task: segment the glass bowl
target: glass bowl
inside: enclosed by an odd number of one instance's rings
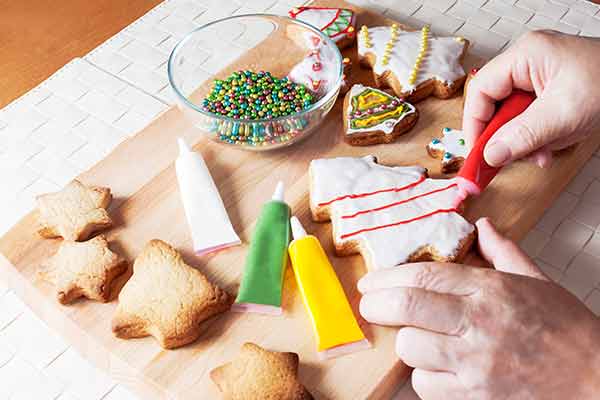
[[[324,34],[312,26],[301,21],[281,16],[266,14],[248,14],[225,18],[205,25],[187,34],[174,48],[168,61],[168,77],[177,102],[182,111],[202,134],[219,143],[255,151],[268,150],[290,145],[306,137],[313,132],[331,109],[339,93],[343,77],[342,57],[336,45]],[[305,83],[313,95],[315,102],[290,115],[274,116],[263,113],[262,119],[240,119],[207,111],[203,102],[213,88],[215,79],[222,80],[239,71],[270,72],[273,77],[284,78],[292,72],[294,82]],[[272,100],[258,90],[257,98],[244,99],[247,104],[237,103],[238,107],[255,107],[266,110]]]

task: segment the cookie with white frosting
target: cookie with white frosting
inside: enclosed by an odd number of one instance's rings
[[[473,225],[463,218],[453,204],[459,190],[454,179],[429,179],[425,169],[417,166],[401,167],[391,167],[378,164],[373,155],[360,158],[346,157],[313,160],[310,165],[310,207],[314,221],[331,221],[336,253],[341,256],[361,253],[369,269],[377,269],[391,267],[410,262],[423,261],[457,262],[463,258],[474,240],[475,232]]]
[[[294,8],[287,13],[290,17],[307,23],[315,27],[325,34],[341,49],[345,48],[352,44],[355,38],[356,20],[356,14],[351,9],[324,7],[318,7],[305,6]]]
[[[466,76],[462,63],[469,44],[468,40],[461,37],[438,37],[431,34],[427,25],[418,31],[410,31],[402,29],[399,25],[370,27],[362,26],[357,36],[359,58],[362,65],[372,69],[377,87],[391,87],[396,95],[414,103],[431,95],[443,99],[451,97],[463,87]]]
[[[426,148],[430,156],[441,159],[441,169],[443,173],[450,173],[458,171],[462,166],[463,163],[469,152],[469,148],[466,144],[464,136],[462,131],[445,127],[442,131],[444,136],[432,139],[427,145]]]
[[[343,115],[344,137],[345,141],[352,145],[368,145],[382,143],[391,143],[399,136],[410,130],[416,123],[418,119],[418,112],[414,106],[398,98],[378,89],[358,84],[354,84],[344,98]]]

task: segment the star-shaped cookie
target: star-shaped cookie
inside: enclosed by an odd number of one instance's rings
[[[441,159],[442,173],[450,173],[458,171],[469,154],[469,149],[467,145],[462,131],[445,127],[442,131],[444,136],[432,139],[427,145],[426,148],[430,156]]]
[[[394,24],[390,26],[370,27],[362,26],[358,35],[358,51],[360,63],[372,69],[376,84],[380,87],[391,87],[396,96],[403,98],[410,102],[414,103],[431,95],[443,99],[451,97],[462,87],[466,77],[462,62],[469,45],[469,41],[461,37],[437,37],[430,33],[428,25],[419,31],[405,31],[398,25]]]
[[[202,332],[201,322],[230,308],[232,298],[224,291],[210,282],[201,272],[185,263],[179,253],[167,243],[156,239],[149,242],[135,260],[133,267],[133,275],[124,286],[119,295],[119,303],[112,322],[112,330],[117,337],[125,339],[153,336],[163,348],[170,349],[182,346],[196,340]]]
[[[39,274],[42,279],[52,282],[56,287],[58,301],[62,304],[68,304],[78,298],[82,297],[103,302],[110,300],[111,284],[114,279],[126,271],[127,267],[125,260],[109,249],[107,240],[102,234],[85,242],[63,241],[57,251],[47,262],[44,268],[40,270]]]
[[[425,169],[417,166],[403,167],[390,167],[377,164],[375,157],[368,156],[361,158],[345,157],[313,160],[310,165],[310,206],[314,221],[331,221],[336,251],[339,255],[361,254],[370,270],[396,266],[409,262],[433,260],[443,262],[453,262],[459,260],[465,255],[474,239],[474,227],[460,215],[457,209],[453,206],[458,190],[455,179],[428,179]]]
[[[253,343],[245,343],[242,347],[240,353],[236,359],[211,371],[211,378],[219,388],[225,400],[261,400],[265,399],[290,400],[310,400],[314,398],[297,379],[299,359],[297,353],[268,351]]]
[[[47,238],[62,237],[67,240],[76,241],[85,240],[94,232],[111,226],[112,222],[106,210],[112,198],[109,188],[103,187],[87,186],[76,180],[74,180],[59,192],[44,194],[36,197],[39,213],[39,221],[40,227],[38,231],[40,235]]]

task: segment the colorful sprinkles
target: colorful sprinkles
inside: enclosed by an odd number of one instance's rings
[[[310,107],[314,101],[314,97],[305,86],[292,82],[286,77],[280,79],[272,76],[270,72],[237,71],[224,80],[215,80],[212,90],[208,96],[203,100],[202,106],[206,111],[236,119],[250,120],[263,119],[269,119],[293,114]]]
[[[286,77],[280,79],[275,77],[270,72],[236,71],[224,80],[215,80],[211,91],[202,103],[202,108],[208,112],[230,118],[233,120],[214,120],[209,130],[214,132],[221,141],[230,144],[252,146],[263,146],[284,143],[301,134],[309,123],[305,117],[288,118],[282,121],[264,122],[252,122],[256,120],[273,119],[284,116],[291,116],[308,108],[317,100],[312,93],[303,85],[292,82]]]

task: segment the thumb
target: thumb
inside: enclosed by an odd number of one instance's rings
[[[566,132],[565,120],[560,111],[563,107],[558,103],[556,97],[548,96],[538,98],[521,114],[508,122],[497,131],[487,144],[484,150],[485,161],[492,166],[500,166],[528,155],[559,138]]]
[[[529,257],[512,241],[504,237],[497,231],[488,218],[481,218],[477,222],[479,250],[483,257],[494,266],[496,270],[546,280],[547,278]]]

